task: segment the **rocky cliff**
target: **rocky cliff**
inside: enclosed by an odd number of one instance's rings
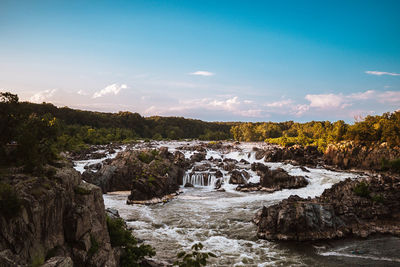
[[[301,241],[306,240],[329,239],[352,235],[365,237],[373,233],[385,233],[400,235],[400,185],[400,177],[379,176],[356,180],[349,179],[334,185],[329,189],[325,190],[321,196],[313,199],[303,199],[297,196],[292,196],[275,205],[268,207],[264,207],[255,216],[254,221],[258,227],[258,237],[271,240],[294,240]]]
[[[35,176],[17,173],[19,171],[4,170],[0,178],[0,266],[27,266],[33,264],[39,265],[46,261],[46,266],[97,266],[116,266],[117,262],[111,245],[106,223],[106,218],[101,189],[94,185],[83,182],[79,174],[66,162],[63,167],[58,168],[48,167],[43,175]]]
[[[128,201],[137,201],[150,200],[154,198],[161,198],[169,194],[175,193],[179,189],[179,185],[183,182],[184,168],[188,163],[185,159],[184,155],[180,152],[170,153],[166,147],[157,150],[144,149],[138,150],[127,150],[118,154],[115,159],[104,163],[98,172],[93,172],[89,170],[83,173],[83,177],[87,182],[92,183],[101,187],[104,193],[114,191],[125,191],[130,190],[131,194]]]
[[[354,168],[372,170],[382,170],[384,163],[388,161],[392,161],[400,158],[400,147],[398,146],[390,148],[386,143],[371,143],[365,144],[352,141],[341,141],[343,142],[329,145],[325,151],[324,158],[325,163],[331,165],[344,169]]]

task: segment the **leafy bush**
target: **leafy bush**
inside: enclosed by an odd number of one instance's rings
[[[32,267],[38,267],[43,265],[44,264],[44,260],[45,260],[43,256],[39,255],[40,256],[36,256],[32,259],[31,266]]]
[[[17,194],[12,186],[8,184],[0,182],[0,214],[1,214],[7,218],[11,218],[19,214],[19,213],[21,209],[21,200],[19,199]]]
[[[122,246],[126,246],[127,244],[131,244],[136,245],[137,243],[136,239],[133,237],[130,231],[126,229],[125,224],[125,222],[120,218],[112,219],[114,218],[107,217],[107,222],[108,230],[112,247]]]
[[[216,255],[210,252],[202,252],[203,246],[201,243],[196,243],[191,247],[192,251],[191,253],[187,253],[183,251],[177,254],[178,260],[173,264],[180,267],[195,267],[206,266],[207,264],[207,259],[210,257],[216,257]]]
[[[127,267],[140,267],[140,262],[147,256],[151,257],[155,255],[154,249],[149,245],[143,245],[137,246],[137,242],[130,231],[126,229],[125,222],[120,218],[114,218],[107,217],[107,224],[111,243],[112,247],[122,247],[123,251],[120,260],[120,266]]]
[[[361,182],[353,188],[353,192],[358,196],[363,197],[369,197],[370,193],[369,187],[367,183],[363,182]]]
[[[383,203],[384,201],[384,197],[380,194],[376,194],[371,197],[371,198],[373,202],[379,203]]]
[[[99,249],[99,244],[93,235],[91,234],[90,236],[91,246],[88,252],[89,257],[90,257],[97,253]]]
[[[139,153],[138,158],[141,161],[147,164],[148,164],[155,159],[155,153],[153,153],[153,151],[156,151],[154,150],[151,152],[147,152],[143,151]]]
[[[76,194],[83,195],[87,195],[91,194],[91,190],[85,188],[80,186],[76,186],[74,187],[74,191]]]
[[[400,159],[397,159],[390,161],[383,158],[382,157],[381,164],[381,169],[384,170],[390,170],[396,172],[400,172]]]

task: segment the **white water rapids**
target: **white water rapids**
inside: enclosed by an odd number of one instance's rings
[[[321,168],[307,168],[309,172],[304,171],[300,168],[289,164],[277,163],[264,163],[263,159],[257,161],[251,147],[266,145],[254,143],[243,143],[238,146],[227,151],[207,150],[206,160],[201,163],[208,163],[214,171],[198,171],[188,170],[184,179],[184,183],[189,182],[193,184],[194,188],[182,188],[183,193],[168,203],[148,206],[142,205],[126,205],[126,200],[129,192],[112,193],[104,195],[105,207],[117,209],[122,217],[132,229],[136,237],[155,247],[157,253],[156,258],[169,261],[174,260],[177,253],[183,250],[189,250],[194,243],[201,242],[204,246],[204,250],[212,252],[218,256],[210,262],[209,266],[400,266],[399,250],[400,244],[400,239],[392,237],[377,237],[373,239],[357,240],[348,239],[339,241],[298,243],[292,242],[272,242],[256,239],[257,228],[251,221],[254,215],[263,205],[268,206],[276,203],[294,194],[304,197],[315,197],[334,184],[347,178],[356,179],[361,175],[353,173],[332,171]],[[286,170],[289,174],[305,176],[309,182],[308,186],[300,189],[284,190],[271,193],[259,192],[247,193],[235,191],[236,185],[228,184],[229,174],[210,161],[211,156],[214,159],[226,159],[245,160],[250,163],[261,162],[272,168],[280,167]],[[215,173],[216,168],[222,172],[225,192],[214,191]],[[171,152],[187,142],[161,142],[154,145],[157,147],[168,146]],[[250,175],[250,182],[259,182],[259,177],[249,169],[249,164],[238,163],[241,169],[245,169]],[[194,151],[182,151],[188,159]]]

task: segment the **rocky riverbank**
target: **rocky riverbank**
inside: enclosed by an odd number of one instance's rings
[[[334,166],[338,168],[345,169],[356,168],[358,169],[380,171],[386,169],[391,170],[391,166],[385,166],[385,162],[388,162],[400,159],[400,146],[393,147],[389,147],[387,143],[359,143],[352,141],[343,141],[336,144],[332,144],[328,146],[324,154],[324,161],[326,164]]]
[[[114,191],[123,191],[130,190],[131,193],[128,199],[128,203],[156,203],[165,201],[179,190],[179,187],[182,183],[184,172],[184,168],[188,163],[181,152],[170,153],[166,147],[158,149],[144,149],[132,150],[128,149],[120,153],[113,159],[105,161],[97,172],[90,170],[86,170],[83,174],[83,179],[89,183],[95,184],[102,188],[104,193]]]
[[[258,227],[257,237],[270,240],[294,240],[298,241],[339,238],[352,235],[363,237],[376,233],[400,235],[400,227],[399,223],[400,217],[400,178],[395,176],[377,176],[358,180],[348,179],[332,186],[332,188],[325,190],[321,196],[313,199],[304,199],[297,196],[292,196],[275,205],[264,207],[256,214],[254,221]]]
[[[1,188],[0,239],[0,266],[26,266],[43,263],[48,266],[117,266],[118,258],[110,243],[110,238],[107,230],[106,217],[101,189],[94,185],[82,182],[80,175],[70,164],[65,162],[58,168],[46,167],[44,175],[34,176],[20,173],[16,170],[7,170],[2,172],[0,184]]]

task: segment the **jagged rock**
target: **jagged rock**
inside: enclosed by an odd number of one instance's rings
[[[215,182],[214,189],[220,189],[223,183],[223,179],[221,178],[217,179]]]
[[[68,257],[72,259],[74,266],[116,266],[116,259],[110,241],[107,229],[105,212],[101,189],[94,185],[82,182],[80,174],[69,166],[57,169],[52,177],[35,177],[23,174],[14,174],[7,177],[3,177],[2,182],[10,182],[15,185],[15,189],[22,203],[20,212],[9,218],[6,214],[0,214],[0,266],[8,266],[2,262],[12,260],[17,265],[25,266],[31,263],[33,258],[46,256],[50,251],[58,250],[65,260],[59,262],[59,265],[48,265],[52,266],[63,266],[69,262]],[[96,240],[98,248],[95,254],[89,256],[88,251],[92,245],[92,240]],[[3,250],[10,250],[12,254],[5,252]]]
[[[195,153],[190,157],[190,161],[193,162],[199,162],[205,159],[206,157],[206,153],[204,152],[197,152],[199,153]]]
[[[237,170],[233,170],[235,171],[232,171],[229,181],[230,184],[243,184],[247,183],[247,181],[243,174],[243,172]]]
[[[219,170],[217,170],[215,174],[216,179],[217,178],[219,178],[223,177],[223,173]]]
[[[235,169],[236,165],[234,162],[228,162],[222,165],[224,170],[227,171],[233,171],[231,170]]]
[[[280,168],[273,170],[268,170],[265,172],[257,172],[260,177],[260,183],[262,187],[271,188],[277,188],[278,190],[285,189],[294,189],[303,187],[307,185],[308,181],[302,176],[293,176],[289,175],[286,171]]]
[[[313,199],[303,199],[297,196],[292,196],[275,205],[268,207],[264,207],[256,214],[254,221],[258,227],[258,237],[273,240],[310,240],[338,238],[351,235],[363,237],[376,233],[400,235],[400,226],[398,222],[400,218],[400,177],[372,177],[360,180],[354,180],[348,179],[332,186],[332,188],[325,190],[321,196]]]
[[[252,163],[251,166],[251,170],[253,171],[266,172],[270,169],[267,166],[261,163]]]
[[[61,257],[57,256],[59,257],[53,257],[46,261],[42,266],[43,267],[73,267],[73,262],[71,258],[69,257]]]
[[[239,162],[243,164],[250,164],[247,160],[241,159]]]
[[[339,143],[328,145],[328,146],[324,154],[325,163],[331,165],[344,169],[355,168],[373,170],[381,170],[382,166],[382,160],[394,160],[400,158],[400,148],[399,146],[391,148],[385,143],[372,143],[364,144],[351,141],[343,141]]]
[[[134,201],[149,200],[155,198],[161,198],[166,195],[176,192],[183,180],[184,168],[188,163],[185,159],[183,153],[177,151],[173,154],[169,152],[167,147],[163,147],[159,150],[152,150],[146,149],[131,151],[133,150],[127,150],[118,154],[115,159],[111,160],[107,163],[104,162],[102,167],[97,173],[86,171],[82,174],[83,179],[88,183],[92,183],[101,187],[104,193],[114,191],[123,191],[132,190],[128,200]]]
[[[267,162],[277,162],[290,161],[290,163],[297,165],[306,165],[315,166],[319,164],[322,160],[322,153],[318,151],[317,147],[313,146],[308,146],[304,147],[296,145],[290,147],[286,147],[272,146],[271,146],[264,150],[263,149],[264,161]],[[257,151],[256,156],[258,152],[261,156],[261,151]]]
[[[194,185],[190,183],[186,182],[188,183],[185,183],[184,187],[186,188],[190,187],[194,187]]]

